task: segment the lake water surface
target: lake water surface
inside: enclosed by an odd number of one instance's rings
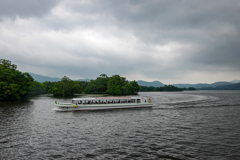
[[[240,91],[195,91],[191,92],[140,92],[138,96],[147,96],[151,97],[154,104],[153,109],[128,109],[101,111],[77,112],[57,112],[53,111],[55,101],[62,102],[69,102],[71,99],[59,99],[46,95],[38,96],[33,98],[26,102],[22,102],[0,103],[0,159],[97,159],[157,159],[170,159],[177,160],[200,159],[231,159],[240,159]]]

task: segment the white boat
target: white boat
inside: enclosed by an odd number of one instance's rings
[[[53,109],[56,111],[80,111],[99,110],[116,109],[135,108],[145,108],[152,107],[153,105],[152,101],[151,103],[151,98],[141,97],[96,97],[92,98],[76,98],[72,99],[71,103],[58,103],[55,101],[56,108]]]

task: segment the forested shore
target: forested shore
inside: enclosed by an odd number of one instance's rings
[[[27,73],[23,73],[17,70],[17,65],[13,64],[9,60],[1,59],[0,62],[0,101],[10,101],[26,99],[35,95],[46,94],[53,94],[53,96],[63,97],[72,96],[75,94],[83,94],[81,93],[90,94],[98,94],[121,95],[131,95],[136,94],[140,91],[175,91],[192,90],[196,90],[193,88],[183,89],[170,85],[166,85],[163,87],[155,87],[139,86],[136,81],[129,81],[124,77],[118,75],[114,75],[109,78],[106,74],[102,74],[94,80],[89,81],[91,82],[83,81],[74,81],[69,78],[65,76],[60,81],[54,82],[46,81],[41,83],[34,80],[31,75]]]
[[[120,95],[124,95],[137,94],[140,87],[136,81],[129,81],[124,77],[118,75],[114,75],[109,78],[106,74],[102,74],[95,80],[91,80],[90,82],[80,81],[74,81],[69,78],[65,76],[60,81],[56,82],[50,82],[46,81],[42,83],[36,81],[27,73],[23,73],[17,70],[17,65],[13,64],[9,60],[1,59],[0,62],[0,101],[6,101],[21,100],[35,95],[44,94],[52,94],[55,96],[65,97],[83,93],[90,94],[101,94]]]
[[[140,90],[138,91],[142,92],[155,91],[161,91],[159,92],[164,91],[186,91],[184,90],[192,91],[196,90],[196,89],[192,87],[186,88],[181,88],[171,85],[166,85],[158,87],[148,86],[150,87],[146,86],[140,86]]]

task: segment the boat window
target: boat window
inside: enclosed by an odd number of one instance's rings
[[[140,99],[137,99],[137,103],[140,103]]]
[[[82,101],[78,101],[78,104],[82,104]]]
[[[72,103],[75,104],[75,100],[72,100]]]

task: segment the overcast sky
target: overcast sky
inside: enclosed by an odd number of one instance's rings
[[[0,59],[6,59],[17,65],[19,70],[23,72],[30,72],[46,76],[61,78],[65,75],[72,79],[95,78],[104,73],[110,76],[117,74],[131,80],[160,81],[165,84],[184,83],[212,83],[218,81],[240,80],[240,0],[150,0],[127,0],[123,1],[115,0],[0,0]]]

